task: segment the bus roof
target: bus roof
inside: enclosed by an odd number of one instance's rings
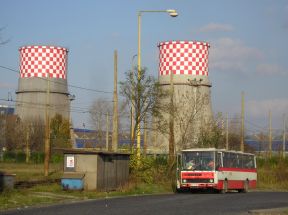
[[[197,152],[201,151],[205,152],[210,151],[227,152],[242,154],[251,155],[255,155],[251,153],[241,152],[243,151],[228,150],[224,149],[208,148],[192,148],[190,149],[181,150],[181,152],[193,152],[197,151]]]

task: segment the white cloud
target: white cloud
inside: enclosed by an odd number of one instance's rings
[[[242,41],[230,38],[221,38],[211,43],[210,56],[210,67],[213,69],[222,71],[227,72],[248,72],[249,68],[249,65],[253,65],[256,62],[263,58],[262,52],[256,48],[250,47],[244,44]]]
[[[199,32],[205,32],[203,33],[210,32],[208,33],[213,32],[225,31],[224,32],[232,31],[234,30],[233,26],[226,24],[214,23],[210,23],[204,26],[199,29]]]
[[[260,74],[269,75],[287,75],[287,71],[283,70],[285,69],[280,67],[280,66],[273,64],[259,64],[256,69],[256,72]]]
[[[252,101],[248,101],[246,105],[246,107],[247,113],[248,113],[253,117],[266,117],[268,114],[269,110],[271,110],[272,115],[277,116],[282,116],[283,113],[287,112],[288,108],[288,99],[270,99],[272,100]]]

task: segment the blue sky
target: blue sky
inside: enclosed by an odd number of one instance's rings
[[[2,0],[0,11],[0,26],[4,27],[0,36],[1,40],[10,39],[9,43],[0,47],[0,65],[15,69],[19,69],[19,57],[18,48],[24,45],[57,45],[69,48],[69,56],[68,79],[69,84],[109,92],[113,92],[113,50],[118,49],[118,64],[119,80],[123,80],[125,72],[131,68],[131,59],[137,52],[137,10],[149,10],[176,9],[180,15],[176,18],[172,18],[163,13],[147,13],[142,15],[142,65],[147,67],[150,74],[157,76],[158,72],[158,53],[157,42],[171,40],[193,40],[206,41],[211,44],[209,59],[209,74],[212,85],[212,103],[214,113],[220,112],[227,113],[231,116],[240,113],[241,101],[241,91],[245,91],[245,115],[248,129],[257,131],[268,127],[268,110],[272,110],[273,127],[277,129],[282,127],[282,116],[285,112],[288,116],[288,52],[288,0],[243,0],[239,1],[223,0],[214,1],[210,0],[197,1],[189,0],[148,0],[96,1],[88,0],[84,1],[60,0],[39,1],[33,0],[22,1],[10,0]],[[75,94],[76,99],[71,106],[88,109],[95,99],[102,97],[112,100],[112,94],[99,93],[70,88],[71,94]],[[5,99],[10,91],[16,100],[15,92],[17,88],[18,78],[17,74],[0,68],[0,99]],[[74,113],[72,115],[75,126],[80,127],[84,121],[88,125],[88,113]],[[1,100],[2,104],[10,104]]]

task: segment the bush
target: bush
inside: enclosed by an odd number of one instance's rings
[[[26,154],[23,152],[17,152],[16,155],[15,162],[18,163],[22,163],[26,161]]]
[[[8,162],[25,163],[26,161],[26,154],[23,152],[7,151],[3,153],[3,162]],[[44,152],[32,152],[30,155],[30,163],[39,164],[44,163],[44,160],[45,156]],[[62,163],[63,161],[63,155],[61,154],[53,154],[51,157],[50,162],[55,164]]]
[[[7,151],[3,153],[3,161],[6,162],[15,162],[16,154],[16,153],[11,151]]]
[[[163,182],[168,180],[168,174],[167,161],[166,157],[156,157],[156,159],[150,156],[145,157],[141,156],[139,161],[137,160],[137,156],[133,153],[130,157],[130,171],[133,177],[134,177],[138,180],[139,180],[148,184],[159,183]]]
[[[43,152],[32,152],[30,156],[30,162],[37,164],[42,163],[44,162],[44,158],[45,156]]]

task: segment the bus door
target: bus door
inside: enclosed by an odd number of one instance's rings
[[[215,158],[216,162],[215,169],[217,172],[219,168],[222,167],[223,167],[223,165],[222,152],[217,152],[216,155],[216,160]]]

